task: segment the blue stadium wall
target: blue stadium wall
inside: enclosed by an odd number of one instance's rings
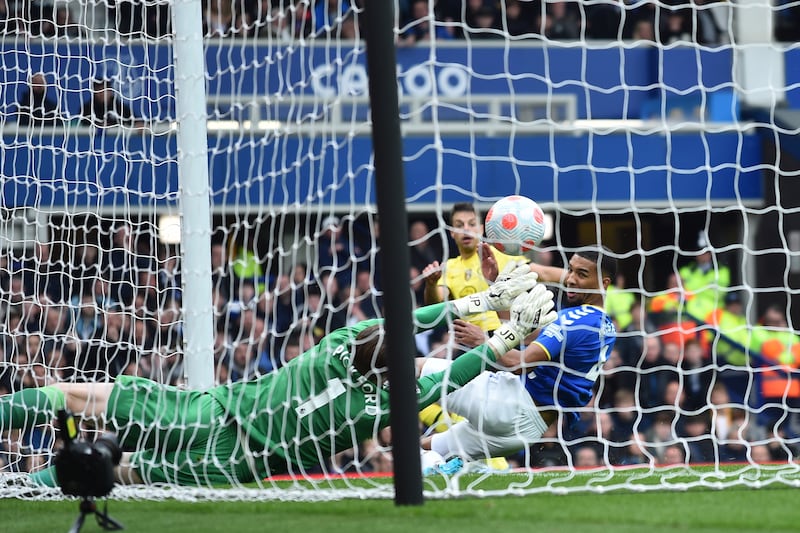
[[[405,148],[408,199],[415,202],[458,201],[475,194],[489,198],[518,191],[543,201],[599,205],[644,202],[666,205],[743,202],[754,205],[763,202],[760,141],[755,134],[695,132],[665,134],[521,135],[474,140],[465,135],[446,135],[442,140],[442,167],[431,136],[408,136]],[[576,97],[579,118],[606,119],[639,118],[648,102],[662,97],[710,101],[715,94],[731,90],[732,51],[710,51],[676,48],[601,49],[473,46],[437,48],[437,65],[431,66],[429,48],[398,49],[400,87],[404,93],[425,96],[436,90],[441,94],[569,93]],[[60,135],[33,136],[5,131],[1,148],[4,206],[97,207],[113,205],[165,205],[177,202],[176,146],[173,136]],[[210,172],[215,204],[335,202],[345,207],[371,189],[368,169],[372,145],[367,135],[332,143],[330,136],[281,138],[240,148],[244,139],[230,133],[210,135]],[[63,108],[76,117],[93,77],[112,76],[138,116],[166,121],[175,117],[171,60],[172,49],[166,46],[142,46],[136,43],[116,46],[38,45],[3,45],[0,104],[8,111],[30,71],[58,72]],[[208,94],[333,94],[364,89],[364,48],[344,52],[324,47],[280,48],[229,43],[207,46]],[[788,101],[800,108],[800,65],[800,50],[786,53]],[[432,169],[438,169],[442,187],[434,187]],[[329,155],[319,158],[296,155],[322,152]],[[268,60],[279,55],[283,58],[278,64]]]

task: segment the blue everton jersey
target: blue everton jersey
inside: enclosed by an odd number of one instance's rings
[[[543,347],[549,356],[550,361],[539,364],[525,376],[525,385],[537,405],[553,405],[566,408],[585,407],[591,398],[593,386],[615,342],[616,336],[615,326],[602,309],[594,306],[582,305],[561,310],[558,314],[558,319],[541,331],[535,342]]]

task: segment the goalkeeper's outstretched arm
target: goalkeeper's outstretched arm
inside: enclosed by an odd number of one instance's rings
[[[448,319],[459,318],[488,311],[505,311],[509,309],[516,298],[534,287],[537,281],[537,275],[531,271],[526,264],[511,262],[501,274],[501,278],[491,287],[484,291],[448,302],[426,306],[415,310],[414,317],[416,325],[423,330],[431,329],[445,323]]]
[[[532,289],[517,296],[512,304],[510,321],[496,330],[486,343],[474,348],[457,358],[447,370],[432,374],[418,379],[419,399],[419,408],[421,409],[439,400],[444,395],[461,387],[488,368],[496,368],[495,363],[508,352],[517,348],[521,341],[533,331],[554,321],[557,317],[554,307],[553,294],[542,285],[535,285]]]

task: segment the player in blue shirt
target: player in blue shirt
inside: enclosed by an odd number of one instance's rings
[[[615,342],[616,334],[614,325],[604,311],[604,291],[616,276],[617,262],[606,248],[580,249],[572,256],[567,269],[531,264],[531,270],[537,273],[541,282],[562,284],[566,291],[567,306],[559,312],[557,320],[539,332],[538,337],[522,350],[511,350],[497,361],[512,372],[487,372],[444,399],[443,407],[468,419],[454,425],[447,431],[429,437],[423,441],[423,448],[430,448],[444,456],[456,454],[471,459],[512,454],[537,441],[562,411],[567,416],[577,419],[576,409],[587,405],[592,396],[594,384]],[[484,249],[484,273],[489,280],[498,274],[489,250]],[[444,359],[425,364],[423,374],[439,370],[448,364]],[[525,373],[522,381],[516,374]]]

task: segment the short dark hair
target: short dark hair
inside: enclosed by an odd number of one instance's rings
[[[376,324],[364,329],[357,334],[355,341],[355,348],[352,363],[353,367],[363,376],[373,382],[377,382],[379,376],[383,374],[387,371],[387,367],[385,335],[382,325]]]
[[[580,249],[575,252],[575,254],[596,264],[604,277],[609,277],[613,281],[616,277],[618,267],[618,263],[610,249],[600,244],[599,246]]]
[[[469,212],[473,213],[477,216],[480,216],[480,213],[473,203],[467,202],[459,202],[454,204],[451,210],[451,221],[456,213],[463,212]]]

